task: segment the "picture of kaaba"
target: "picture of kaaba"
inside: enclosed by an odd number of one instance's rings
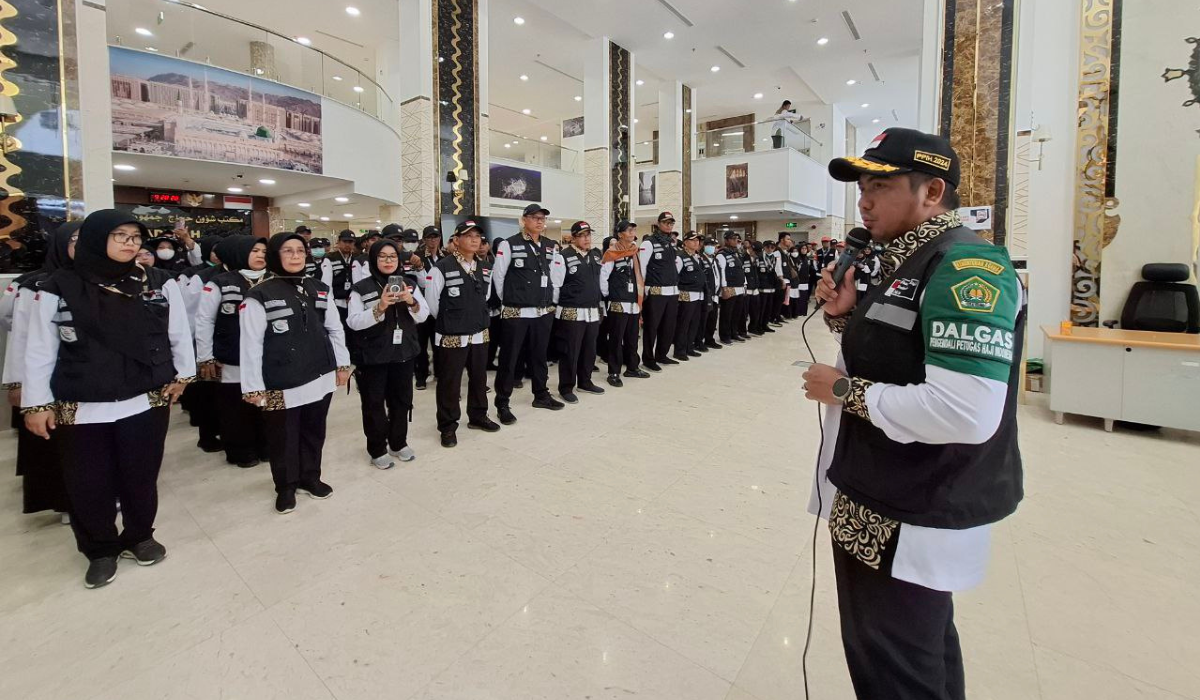
[[[513,200],[536,202],[540,201],[542,197],[542,191],[541,172],[533,170],[498,164],[491,164],[489,173],[490,193],[492,197]]]

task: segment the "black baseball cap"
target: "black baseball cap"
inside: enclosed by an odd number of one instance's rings
[[[482,228],[472,219],[467,219],[457,225],[453,233],[455,237],[463,235],[472,230],[478,232],[482,237]]]
[[[400,238],[403,230],[398,224],[390,223],[383,227],[382,232],[382,236],[385,238]]]
[[[690,231],[683,236],[681,240],[685,241],[699,239],[701,239],[701,235],[695,231]]]
[[[357,239],[353,232],[349,229],[345,229],[340,232],[338,236],[338,241],[348,240],[353,241],[357,240]]]
[[[309,226],[301,225],[296,227],[294,233],[299,234],[304,234],[306,233],[311,234],[312,232]]]
[[[675,222],[675,218],[670,212],[664,211],[659,214],[657,221],[660,222],[669,221],[673,223]]]
[[[550,216],[550,212],[539,204],[530,204],[524,209],[522,216],[529,216],[540,213],[546,216]]]
[[[589,223],[582,221],[576,221],[571,227],[570,231],[572,236],[576,236],[591,232],[592,228]]]
[[[422,238],[426,239],[431,238],[441,238],[442,234],[440,230],[436,227],[431,225],[424,228],[422,234]]]
[[[326,238],[322,237],[318,237],[310,240],[310,247],[327,247],[330,245],[330,241]]]
[[[960,181],[960,164],[959,157],[946,138],[912,129],[895,127],[886,130],[874,139],[861,157],[838,158],[831,161],[827,169],[834,179],[845,182],[857,182],[861,175],[895,175],[913,172],[928,174],[942,179],[957,189]]]
[[[400,234],[400,241],[407,243],[416,243],[419,239],[418,232],[414,229],[408,228],[410,229],[404,229]]]
[[[617,222],[615,229],[615,233],[620,233],[632,228],[636,229],[637,225],[636,223],[625,219],[622,219]]]
[[[731,229],[727,229],[724,233],[724,240],[737,239],[741,240],[741,235],[738,231]]]

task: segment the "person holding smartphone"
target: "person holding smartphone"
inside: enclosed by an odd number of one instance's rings
[[[492,293],[491,267],[478,259],[477,254],[482,242],[482,231],[474,220],[467,219],[457,226],[452,239],[456,244],[454,253],[438,261],[426,276],[426,289],[431,312],[436,318],[433,342],[437,369],[437,421],[443,447],[451,448],[457,445],[456,433],[461,415],[460,398],[463,371],[468,374],[468,394],[467,398],[468,428],[496,433],[501,427],[487,416],[487,366],[491,319],[488,301]]]
[[[385,239],[374,244],[368,253],[370,276],[353,285],[349,300],[347,324],[353,334],[360,360],[357,370],[357,382],[361,400],[363,429],[372,466],[387,470],[395,465],[390,456],[408,462],[416,457],[407,441],[408,425],[413,403],[415,360],[419,352],[418,326],[429,317],[429,308],[419,289],[404,276],[401,269],[402,252],[398,243]]]

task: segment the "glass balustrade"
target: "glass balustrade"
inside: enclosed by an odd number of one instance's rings
[[[513,161],[524,164],[582,174],[582,157],[580,152],[554,144],[492,129],[489,133],[489,152],[492,158]]]
[[[781,126],[779,122],[771,120],[761,122],[701,131],[697,133],[697,158],[710,158],[783,148],[791,148],[803,154],[811,157],[815,148],[822,145],[798,127]]]

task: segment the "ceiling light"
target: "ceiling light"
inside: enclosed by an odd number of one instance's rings
[[[513,18],[513,20],[514,24],[519,25],[524,25],[525,23],[525,19],[519,16]]]
[[[357,17],[361,15],[361,11],[357,8],[352,6],[346,6],[345,11],[349,16]]]
[[[564,222],[561,220],[554,220],[554,223],[557,224],[561,224]]]
[[[302,203],[298,203],[298,207],[302,208],[306,208],[310,207],[310,203],[304,202],[300,202]]]
[[[633,121],[634,124],[637,124],[639,121],[636,117]]]
[[[528,75],[524,74],[523,74],[519,76],[519,77],[521,81],[528,81],[529,79]]]
[[[531,109],[527,108],[526,108],[522,110],[522,114],[527,115],[531,115]]]
[[[330,219],[330,218],[326,216],[322,216],[319,220],[324,222],[328,222]]]
[[[266,185],[272,185],[276,184],[276,181],[272,179],[260,179],[257,181],[261,184]]]
[[[335,75],[333,77],[332,75],[332,80],[340,82],[344,79],[341,76]]]
[[[641,145],[650,145],[650,141],[645,141],[641,143],[643,144]]]
[[[149,30],[142,27],[138,27],[134,29],[138,35],[145,36],[150,37],[148,36],[153,36],[153,33]]]
[[[822,37],[817,40],[817,44],[820,46],[823,46],[829,43],[829,39],[825,37]]]
[[[870,106],[869,103],[863,103],[859,106],[863,109],[865,109],[869,107]]]
[[[755,93],[753,97],[755,98],[753,99],[760,100],[764,97],[763,93]]]
[[[675,35],[674,34],[673,32],[668,31],[664,33],[663,37],[668,40],[673,39]]]
[[[377,225],[378,224],[380,224],[383,222],[380,220],[376,220]]]
[[[503,147],[507,149],[511,148],[511,144],[507,143],[506,143],[502,145],[505,146]]]
[[[713,65],[710,69],[710,71],[714,73],[719,72],[721,68],[717,65]]]
[[[581,102],[583,98],[582,96],[577,95],[575,96],[574,97],[574,101],[579,102]]]
[[[300,220],[296,220],[296,223],[299,224],[303,224],[304,222],[304,220],[302,219]]]
[[[147,46],[145,50],[152,52],[157,52],[160,51],[156,48],[151,46]]]
[[[132,171],[136,170],[136,166],[125,164],[116,164],[112,167],[116,170],[123,171]]]
[[[852,86],[856,84],[858,80],[852,79],[850,79],[846,81],[846,85]]]
[[[311,39],[301,36],[295,39],[296,42],[302,45],[309,46],[312,44]]]
[[[880,123],[880,119],[877,118],[873,120],[872,123],[876,123],[874,124]]]
[[[548,140],[548,137],[546,136],[542,136],[541,135],[540,140],[544,142]]]
[[[239,187],[229,187],[228,186],[227,191],[233,193],[239,193],[243,192],[243,189]]]
[[[512,145],[518,145],[519,143],[519,141],[515,140],[512,143]]]
[[[739,217],[736,215],[732,215],[728,218],[730,218],[730,220],[737,220]]]
[[[364,92],[364,88],[361,86],[357,85],[353,86],[353,91],[357,93],[361,93]]]
[[[639,79],[634,82],[638,86],[642,86],[646,83],[645,82],[644,80]]]
[[[335,197],[335,201],[339,203],[345,203],[349,202],[349,198],[344,196],[338,196],[340,197]]]
[[[355,217],[353,213],[345,213],[344,212],[343,217],[347,219],[351,219]]]

